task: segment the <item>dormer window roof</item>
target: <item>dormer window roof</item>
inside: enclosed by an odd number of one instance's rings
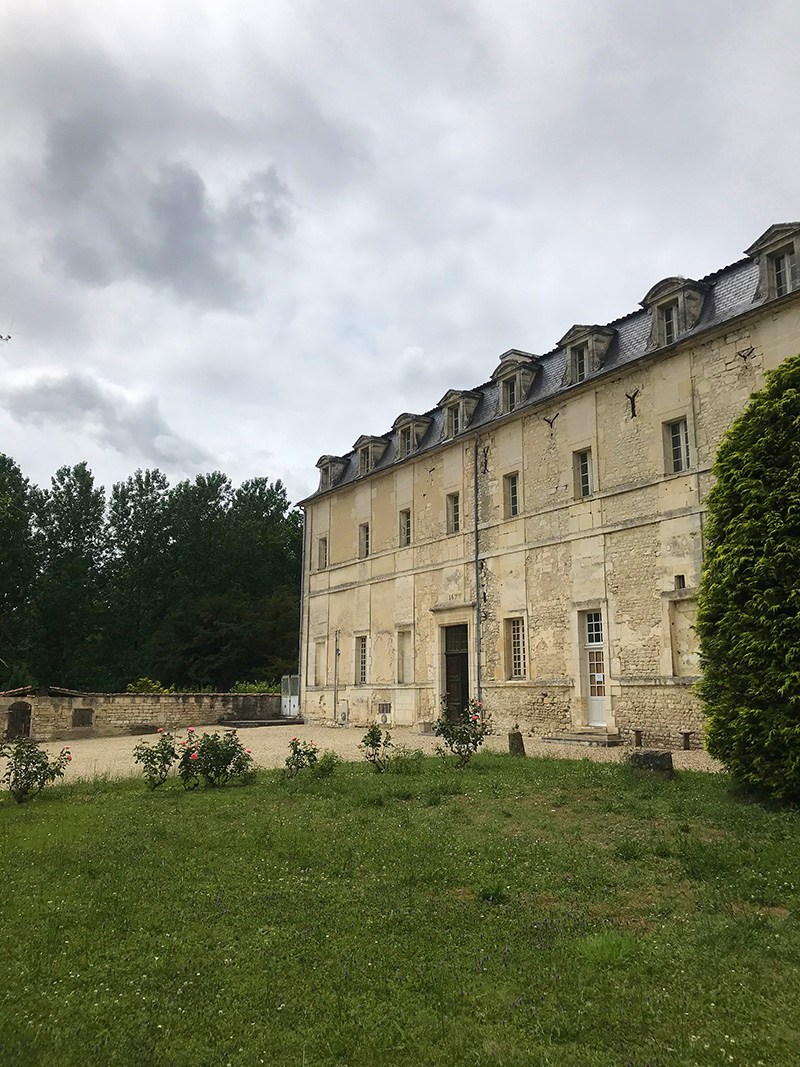
[[[781,297],[800,290],[800,222],[773,225],[752,245],[747,249],[745,254],[759,263],[759,279],[754,298],[754,303]]]
[[[380,437],[362,435],[353,445],[353,449],[357,453],[358,467],[358,475],[363,476],[372,471],[381,458],[387,446],[387,442],[384,438]]]
[[[652,287],[640,303],[651,315],[651,328],[646,350],[649,351],[675,343],[683,336],[692,331],[698,322],[709,284],[678,276],[664,279]]]
[[[449,390],[439,402],[439,406],[444,409],[445,418],[442,437],[445,439],[455,437],[466,429],[472,418],[482,395],[476,391],[465,391]]]
[[[529,395],[532,384],[540,365],[535,355],[512,348],[500,357],[500,363],[491,376],[492,380],[499,383],[499,389],[497,414],[508,414],[523,404]]]
[[[575,324],[558,343],[558,347],[566,351],[565,371],[562,380],[562,386],[566,386],[579,384],[591,374],[601,369],[605,361],[607,353],[616,332],[613,328],[595,325],[585,325]]]
[[[397,441],[396,458],[401,459],[407,458],[418,448],[428,428],[433,421],[430,417],[408,413],[403,413],[395,421],[392,428],[397,434]]]
[[[346,457],[323,455],[317,462],[316,466],[320,471],[320,479],[319,492],[322,492],[333,487],[341,476],[347,463]]]

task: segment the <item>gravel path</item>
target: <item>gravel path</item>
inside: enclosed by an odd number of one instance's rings
[[[240,728],[239,733],[244,746],[251,749],[257,767],[273,768],[282,766],[288,752],[288,743],[295,736],[308,741],[316,741],[319,750],[332,749],[346,760],[360,760],[361,756],[357,747],[365,731],[365,727],[287,726]],[[126,777],[140,774],[140,769],[133,761],[133,751],[140,738],[135,736],[85,739],[68,742],[73,758],[67,769],[65,780],[97,777]],[[625,747],[613,748],[551,743],[525,736],[526,753],[530,756],[575,759],[587,758],[605,762],[618,762],[626,760],[630,750]],[[715,772],[723,768],[704,751],[673,751],[675,769],[689,769]],[[421,735],[416,728],[395,728],[391,730],[393,742],[429,752],[436,739],[430,735]],[[504,733],[487,738],[486,747],[498,751],[507,751],[507,739]],[[42,746],[50,754],[57,754],[66,742],[48,742]],[[212,732],[219,727],[198,725],[198,731]],[[152,742],[156,736],[151,734],[144,738]]]

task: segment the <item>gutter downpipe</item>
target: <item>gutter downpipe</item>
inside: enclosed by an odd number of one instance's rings
[[[475,595],[476,599],[475,608],[476,658],[476,696],[478,703],[482,702],[481,635],[481,610],[479,552],[478,508],[478,434],[476,433],[474,439],[473,468],[473,481],[474,497],[473,501],[474,521],[474,558],[475,580]]]
[[[339,657],[339,635],[340,631],[337,629],[334,634],[334,641],[335,645],[334,652],[334,678],[333,701],[333,716],[334,724],[338,723],[337,707],[338,701],[338,679]]]

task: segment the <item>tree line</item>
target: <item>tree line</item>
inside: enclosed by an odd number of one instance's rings
[[[140,470],[113,486],[108,498],[85,462],[59,468],[46,490],[30,483],[12,458],[0,453],[0,691],[33,683],[91,691],[119,691],[144,675],[186,689],[210,687],[225,692],[238,680],[272,680],[297,669],[302,523],[281,482],[254,477],[235,488],[225,473],[213,472],[171,486],[159,470]]]

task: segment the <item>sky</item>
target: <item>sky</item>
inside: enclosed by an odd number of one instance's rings
[[[86,460],[105,489],[141,468],[159,468],[174,482],[219,468],[237,483],[255,476],[282,479],[294,501],[317,488],[319,455],[346,453],[361,434],[385,434],[401,411],[426,412],[451,388],[470,388],[487,380],[504,350],[549,351],[574,323],[606,323],[633,310],[654,282],[674,274],[698,278],[735,260],[770,224],[800,219],[800,6],[793,0],[383,0],[169,0],[51,0],[5,0],[0,15],[0,445],[42,487],[60,466]]]

